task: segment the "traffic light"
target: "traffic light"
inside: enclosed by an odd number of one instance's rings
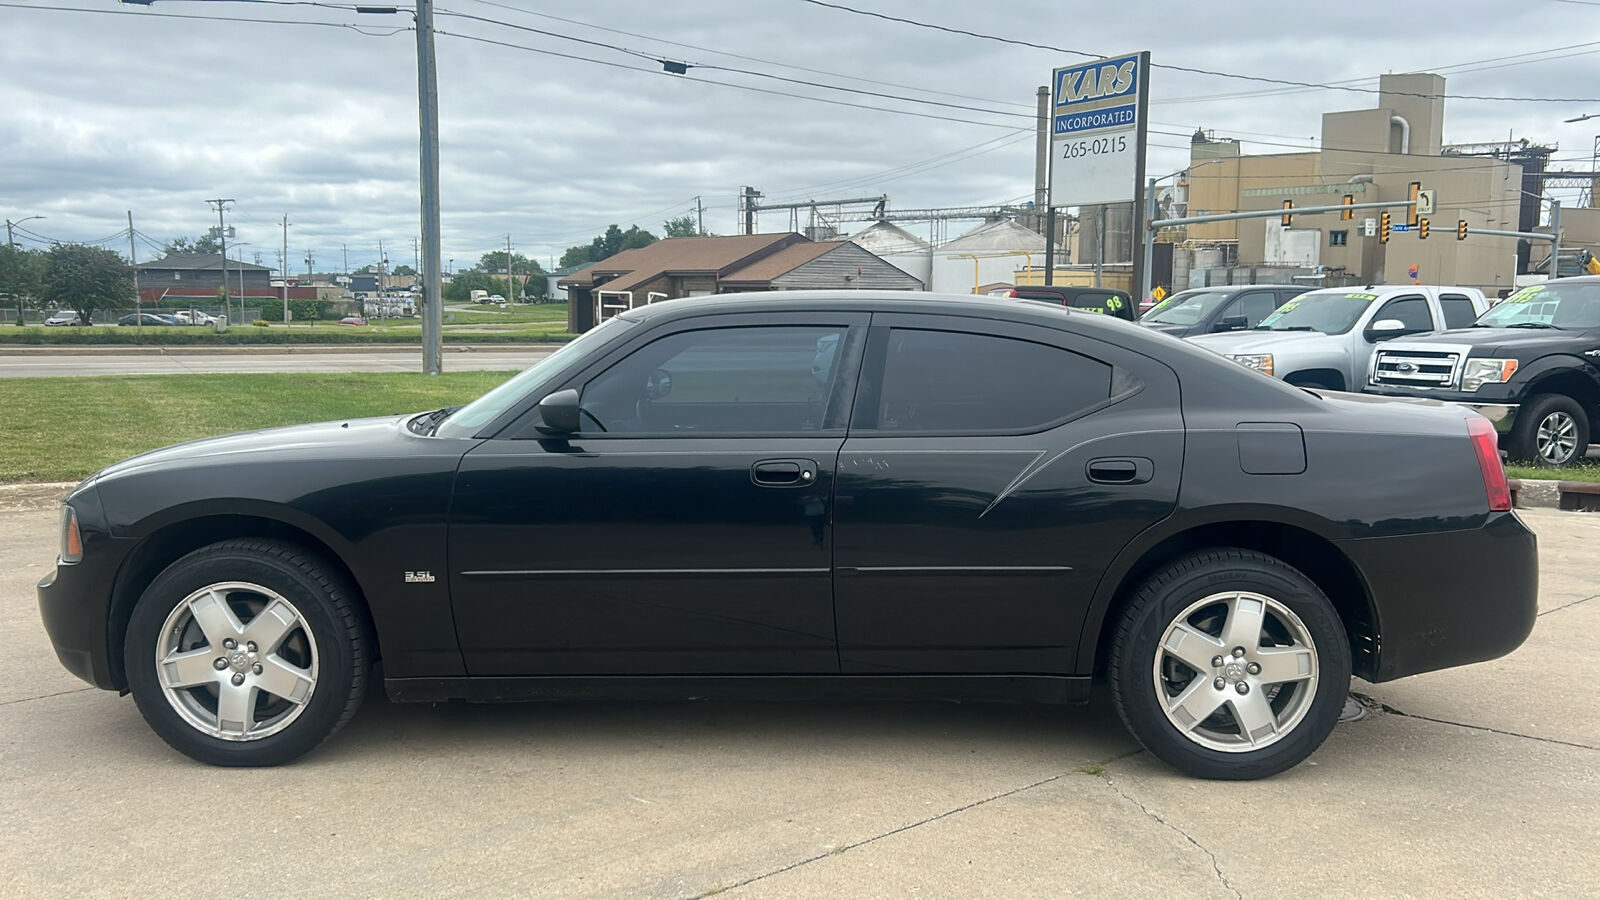
[[[1385,244],[1389,241],[1391,233],[1391,214],[1387,211],[1383,211],[1380,216],[1379,233],[1379,240],[1381,244]]]
[[[1456,234],[1456,239],[1459,241],[1465,240],[1468,233],[1468,222],[1462,218],[1458,223]]]
[[[1288,211],[1293,209],[1293,204],[1292,200],[1286,199],[1282,201],[1282,208],[1286,211],[1281,217],[1281,225],[1286,228],[1291,226],[1292,216]]]
[[[1344,194],[1342,200],[1342,204],[1346,207],[1341,213],[1341,219],[1347,221],[1354,219],[1354,210],[1351,208],[1355,199],[1352,194]]]
[[[1419,239],[1427,239],[1429,232],[1429,218],[1423,217],[1418,219],[1417,227]]]

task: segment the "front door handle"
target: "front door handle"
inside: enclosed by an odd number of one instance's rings
[[[1153,463],[1149,458],[1128,457],[1124,458],[1099,458],[1090,460],[1087,466],[1087,474],[1090,481],[1105,484],[1140,484],[1149,482],[1153,475]]]
[[[751,478],[754,484],[766,487],[804,487],[815,483],[817,475],[817,466],[814,460],[807,459],[792,458],[760,460],[751,466]]]

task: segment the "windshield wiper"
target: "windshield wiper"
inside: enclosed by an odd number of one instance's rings
[[[413,430],[417,433],[429,436],[435,433],[439,424],[446,418],[461,407],[457,406],[444,408],[427,413],[414,422]]]
[[[1549,329],[1563,330],[1558,327],[1551,324],[1538,322],[1521,322],[1503,326],[1501,327],[1514,328]]]

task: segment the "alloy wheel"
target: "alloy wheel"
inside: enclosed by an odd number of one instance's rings
[[[1536,450],[1541,460],[1545,463],[1558,466],[1568,463],[1575,454],[1577,443],[1577,424],[1571,415],[1566,412],[1558,410],[1550,413],[1540,421],[1536,434]]]

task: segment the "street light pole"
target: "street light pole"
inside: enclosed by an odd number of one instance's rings
[[[442,336],[442,313],[441,242],[438,151],[439,145],[437,79],[434,51],[433,0],[416,0],[415,15],[417,42],[418,90],[420,131],[420,162],[422,237],[422,261],[424,269],[425,303],[423,323],[423,363],[426,374],[441,374]]]
[[[13,227],[28,221],[47,218],[41,215],[34,215],[14,222],[8,219],[5,220],[8,248],[15,249]],[[20,292],[15,292],[15,298],[17,305],[17,325],[21,327],[24,323],[23,317],[24,313]]]

